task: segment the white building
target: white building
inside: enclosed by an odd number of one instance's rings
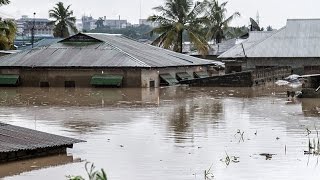
[[[148,19],[139,19],[139,25],[147,25],[152,27],[156,27],[160,24],[158,23],[153,22],[146,20]]]
[[[18,34],[25,36],[30,36],[31,38],[32,31],[33,26],[34,28],[34,33],[35,37],[53,37],[53,33],[54,25],[49,25],[50,20],[49,19],[41,18],[30,18],[27,16],[22,16],[20,19],[16,20],[17,26],[17,30]]]

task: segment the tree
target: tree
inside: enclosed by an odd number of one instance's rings
[[[51,23],[55,25],[54,32],[54,36],[56,37],[65,38],[70,36],[70,31],[74,33],[78,32],[77,31],[77,28],[75,27],[76,19],[73,15],[73,11],[69,9],[71,5],[67,6],[67,8],[65,8],[63,3],[59,1],[53,9],[49,10],[49,16],[50,18],[54,18],[55,20],[51,22]]]
[[[9,4],[10,2],[10,0],[0,0],[0,6]]]
[[[213,39],[217,42],[215,43],[220,43],[225,37],[224,31],[228,29],[228,27],[231,22],[235,18],[240,16],[240,13],[238,12],[233,13],[232,15],[226,18],[226,15],[227,11],[226,6],[228,2],[225,2],[221,4],[219,4],[218,0],[209,0],[207,6],[207,26],[208,30],[206,36],[209,41]]]
[[[6,50],[13,49],[14,42],[16,31],[16,24],[11,20],[3,20],[1,17],[0,20],[0,49],[2,50]],[[0,0],[0,6],[9,4],[10,2],[10,0]]]
[[[13,49],[14,41],[16,33],[16,25],[14,21],[10,20],[2,20],[0,17],[0,49],[3,50],[8,50]]]
[[[267,31],[273,31],[273,30],[272,26],[268,25],[270,26],[267,26]]]
[[[186,32],[188,36],[190,41],[196,48],[200,53],[204,55],[208,53],[208,48],[209,46],[206,40],[201,33],[203,26],[202,19],[204,18],[198,17],[202,14],[205,7],[205,2],[196,2],[194,5],[192,0],[165,0],[165,5],[152,8],[160,13],[160,15],[153,15],[148,18],[149,21],[159,23],[159,26],[151,30],[151,35],[156,34],[160,35],[154,40],[152,44],[155,45],[178,52],[182,53],[183,33]]]
[[[100,17],[96,22],[95,24],[97,25],[97,29],[99,29],[104,27],[104,22],[103,24],[104,21],[102,17]]]

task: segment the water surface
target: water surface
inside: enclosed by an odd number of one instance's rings
[[[8,164],[0,165],[0,176],[7,180],[32,179],[38,180],[47,179],[66,179],[65,175],[85,175],[84,165],[86,161],[94,162],[96,167],[105,169],[110,179],[118,179],[123,180],[178,179],[185,180],[204,179],[204,171],[212,166],[211,171],[215,179],[314,179],[319,177],[320,169],[317,156],[303,154],[308,148],[308,139],[306,128],[312,130],[311,138],[316,138],[315,126],[320,130],[320,100],[313,99],[297,100],[288,100],[284,89],[218,88],[201,88],[171,87],[158,89],[75,89],[53,88],[48,89],[30,88],[0,88],[0,121],[11,124],[65,136],[86,140],[86,143],[76,144],[73,149],[69,149],[67,155],[36,159]],[[228,166],[225,161],[227,155],[238,157],[236,162],[231,162]],[[267,160],[261,153],[268,153],[275,154],[271,159]]]

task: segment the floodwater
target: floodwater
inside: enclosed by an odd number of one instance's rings
[[[155,180],[159,179],[204,180],[204,171],[208,169],[215,179],[243,179],[247,180],[266,179],[317,179],[320,175],[319,156],[309,155],[304,155],[304,151],[308,149],[307,127],[312,132],[308,137],[312,139],[317,137],[315,128],[320,129],[320,100],[315,99],[295,100],[288,100],[284,89],[220,88],[203,88],[171,87],[158,89],[76,89],[52,88],[48,89],[32,88],[0,88],[0,121],[11,124],[65,136],[81,139],[88,142],[76,144],[73,149],[69,149],[66,155],[47,157],[0,165],[0,176],[6,180],[30,179],[34,180],[51,179],[66,179],[66,175],[86,175],[85,168],[86,161],[93,162],[98,169],[103,168],[107,173],[109,179],[126,180]],[[270,158],[266,159],[261,153],[275,154]]]

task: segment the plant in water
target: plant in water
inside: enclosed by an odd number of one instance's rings
[[[99,171],[95,171],[95,167],[93,163],[91,164],[91,163],[87,162],[85,165],[85,168],[88,176],[88,180],[107,180],[107,176],[104,170],[102,169]],[[81,176],[67,176],[68,180],[87,180]],[[90,168],[88,168],[89,166],[90,166]],[[92,164],[90,165],[92,166],[89,165]]]
[[[226,165],[228,166],[231,162],[235,163],[239,163],[240,161],[239,162],[239,157],[233,156],[229,156],[226,151],[225,154],[226,152],[226,157],[224,159],[220,159],[220,161],[225,162]]]
[[[306,131],[307,131],[308,141],[308,151],[304,151],[304,154],[307,154],[320,155],[320,144],[319,133],[316,127],[316,125],[314,126],[316,133],[316,138],[311,139],[310,136],[310,134],[313,132],[307,128]]]
[[[244,142],[244,130],[242,133],[240,129],[238,129],[236,134],[233,136],[235,137],[239,134],[240,135],[239,142],[240,144],[241,141]]]
[[[214,178],[214,176],[212,172],[211,173],[212,164],[209,169],[204,171],[205,180],[212,180],[210,179]]]

